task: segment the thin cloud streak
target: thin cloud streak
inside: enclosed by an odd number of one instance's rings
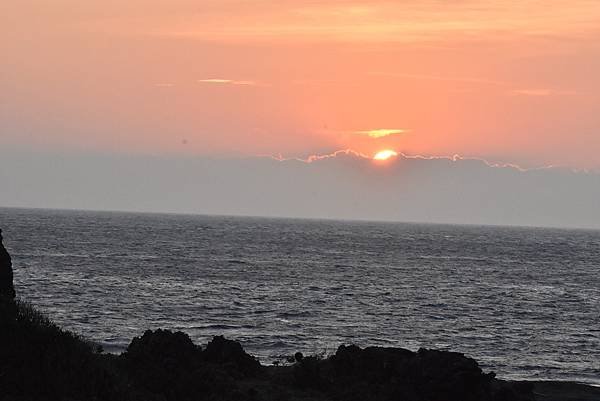
[[[517,89],[510,91],[511,94],[516,95],[536,97],[544,97],[556,95],[573,95],[578,93],[576,91],[558,90],[549,89],[543,88],[538,89]]]
[[[375,130],[360,131],[354,132],[357,133],[355,134],[368,136],[375,139],[389,136],[396,135],[404,134],[408,132],[408,130],[402,129],[373,129]]]
[[[423,80],[443,81],[472,83],[481,84],[500,86],[507,86],[511,85],[509,82],[497,80],[475,77],[462,77],[442,76],[422,74],[399,73],[389,72],[374,72],[369,75],[389,77],[407,78]]]
[[[185,18],[173,18],[171,23],[151,24],[141,31],[149,35],[188,37],[212,41],[281,41],[286,40],[315,41],[392,42],[429,41],[441,38],[461,38],[477,40],[484,38],[504,39],[508,35],[538,37],[553,35],[564,37],[581,37],[595,32],[600,14],[600,3],[587,0],[549,0],[544,2],[536,0],[506,1],[502,2],[494,0],[450,2],[410,1],[400,3],[389,1],[378,2],[363,0],[344,2],[327,0],[316,2],[309,1],[287,2],[266,2],[259,8],[241,3],[224,2],[220,5],[215,4],[205,13],[192,13]],[[242,10],[238,16],[232,11],[235,7]]]
[[[214,84],[229,85],[252,86],[256,86],[260,85],[257,82],[248,80],[235,80],[219,78],[211,78],[207,79],[201,79],[197,80],[198,83],[207,84]]]
[[[443,81],[452,82],[459,82],[504,87],[516,86],[514,82],[503,81],[476,77],[462,77],[442,76],[422,74],[396,73],[390,72],[374,72],[370,75],[388,77],[407,78],[421,80]],[[519,88],[515,89],[510,89],[506,92],[513,95],[531,96],[534,97],[541,97],[557,95],[573,95],[577,94],[577,91],[567,90],[558,90],[547,88]]]

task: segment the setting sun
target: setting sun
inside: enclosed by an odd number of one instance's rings
[[[390,158],[391,157],[396,156],[399,154],[398,153],[392,150],[386,149],[387,150],[383,150],[376,153],[373,157],[374,160],[386,160]]]

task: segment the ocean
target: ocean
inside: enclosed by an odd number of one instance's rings
[[[417,349],[421,347],[458,351],[476,359],[485,371],[493,371],[503,379],[568,380],[600,385],[600,231],[506,227],[443,225],[156,214],[12,209],[0,208],[0,222],[6,246],[13,258],[17,296],[39,307],[57,323],[102,345],[107,352],[122,352],[133,337],[148,329],[161,328],[186,331],[197,344],[204,344],[215,334],[240,341],[246,350],[267,364],[298,351],[308,354],[332,354],[341,343]]]

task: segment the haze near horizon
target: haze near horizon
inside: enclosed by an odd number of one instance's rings
[[[21,207],[146,212],[163,212],[223,215],[371,220],[407,222],[593,228],[600,229],[600,216],[597,212],[597,201],[600,197],[600,174],[555,167],[525,170],[509,165],[491,164],[483,160],[460,158],[429,158],[399,154],[380,161],[351,151],[341,151],[336,153],[308,159],[277,159],[270,157],[256,157],[232,159],[97,155],[93,156],[53,155],[38,155],[35,162],[23,163],[19,154],[4,157],[0,162],[0,180],[3,190],[0,194],[0,205]]]
[[[596,227],[595,188],[600,162],[598,105],[600,101],[600,3],[591,0],[461,1],[422,1],[322,0],[318,1],[160,0],[127,2],[8,0],[0,17],[0,47],[4,60],[0,77],[0,205],[278,215],[287,216],[394,219],[468,223],[475,222]],[[445,199],[456,179],[463,184],[467,175],[469,199]],[[263,185],[262,177],[286,177],[285,190],[295,196],[282,196],[274,186]],[[329,173],[328,196],[315,204],[306,188],[321,188]],[[372,156],[391,155],[390,168],[373,169]],[[342,149],[348,149],[364,157],[322,159]],[[291,169],[295,158],[320,162]],[[166,199],[145,199],[134,189],[151,187],[147,195]],[[270,203],[249,195],[254,193],[272,194]],[[338,209],[347,199],[364,199]],[[433,206],[431,199],[447,200]],[[503,171],[502,186],[495,182]],[[469,207],[478,198],[480,206]],[[113,163],[122,167],[115,173]]]

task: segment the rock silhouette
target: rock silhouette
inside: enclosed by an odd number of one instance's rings
[[[185,333],[160,330],[146,331],[142,337],[135,338],[121,357],[127,363],[127,370],[141,390],[140,396],[150,399],[152,394],[171,400],[213,399],[236,400],[271,400],[274,393],[279,400],[293,399],[345,401],[390,401],[394,400],[415,401],[533,401],[531,386],[496,381],[493,373],[484,374],[476,361],[459,353],[421,349],[417,352],[396,348],[370,347],[363,349],[353,345],[339,347],[336,354],[324,359],[316,357],[296,357],[295,365],[282,367],[264,367],[254,358],[245,352],[238,342],[216,335],[204,350],[194,344]]]
[[[241,377],[254,377],[259,375],[261,371],[261,365],[256,359],[244,351],[240,343],[226,339],[222,336],[215,336],[212,341],[208,343],[206,348],[203,353],[203,358],[207,361],[213,363],[221,364],[229,368],[229,371]]]
[[[185,333],[159,329],[155,331],[147,330],[143,336],[134,338],[120,358],[125,362],[126,370],[132,379],[138,392],[134,399],[150,400],[155,399],[176,400],[180,401],[204,399],[248,400],[248,391],[243,391],[243,383],[246,379],[259,376],[263,369],[257,360],[246,353],[238,342],[228,340],[221,336],[217,336],[207,345],[205,350],[195,345]]]
[[[496,379],[493,374],[484,374],[475,360],[458,353],[422,349],[417,352],[396,348],[340,346],[335,354],[327,358],[308,356],[294,358],[296,362],[289,366],[261,366],[257,360],[245,352],[239,343],[220,336],[214,337],[204,349],[193,343],[186,333],[166,330],[146,331],[142,336],[134,338],[122,355],[103,354],[92,344],[69,332],[59,328],[29,305],[16,300],[16,316],[10,319],[0,314],[0,400],[186,401],[198,400],[241,401],[501,401],[562,401],[567,400],[594,401],[600,399],[600,390],[589,386],[557,382],[509,382]],[[561,394],[559,399],[551,394]]]
[[[12,260],[8,252],[5,248],[3,244],[2,230],[0,228],[0,298],[12,300],[15,298],[15,292],[13,282]]]
[[[370,347],[363,349],[353,345],[347,346],[341,345],[335,355],[321,361],[312,357],[304,358],[294,367],[296,383],[301,387],[314,388],[327,394],[330,399],[344,401],[396,400],[413,401],[425,400],[437,401],[520,400],[533,400],[530,388],[507,388],[493,385],[495,374],[483,374],[476,361],[459,353],[422,349],[417,352],[396,348]]]

